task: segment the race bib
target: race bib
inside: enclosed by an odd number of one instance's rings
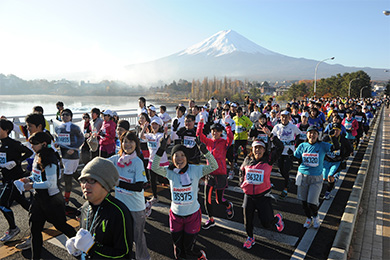
[[[344,117],[344,113],[338,113],[338,114],[341,118],[342,120]]]
[[[172,198],[173,203],[177,204],[178,205],[186,205],[191,204],[194,202],[194,198],[192,188],[192,186],[188,186],[190,187],[180,188],[173,187]]]
[[[120,176],[119,179],[119,181],[122,181],[128,183],[134,183],[134,178],[127,178]]]
[[[299,138],[301,139],[299,140],[306,140],[307,137],[306,132],[307,131],[301,131],[303,133],[301,133]]]
[[[157,141],[155,140],[148,140],[148,147],[153,150],[157,149]]]
[[[336,158],[334,157],[340,156],[340,150],[334,150],[336,151],[327,152],[327,156],[331,158]]]
[[[302,157],[303,161],[303,164],[309,167],[318,167],[319,165],[319,154],[317,153],[303,153]]]
[[[258,134],[257,139],[260,139],[264,141],[264,143],[267,143],[268,141],[268,136],[265,134]]]
[[[69,145],[71,144],[70,135],[69,133],[60,133],[59,135],[58,133],[57,142],[61,145]]]
[[[295,141],[293,140],[289,141],[282,141],[282,142],[284,145],[283,153],[282,154],[286,155],[288,154],[288,150],[291,149],[294,153],[295,149]]]
[[[245,128],[241,126],[237,126],[236,124],[236,133],[241,133],[245,131]]]
[[[32,173],[33,181],[36,182],[42,182],[42,176],[41,171],[36,168],[34,168],[32,169]]]
[[[248,169],[247,173],[246,174],[246,182],[249,184],[258,185],[263,183],[264,179],[264,170],[260,169]]]
[[[345,121],[345,128],[348,130],[352,129],[352,123],[350,122]]]
[[[358,122],[362,122],[362,116],[355,116],[355,118]]]
[[[6,157],[6,153],[2,152],[0,152],[0,164],[5,164],[7,162]]]
[[[188,148],[193,148],[195,145],[196,144],[195,139],[197,137],[185,136],[184,135],[183,141],[183,145]]]

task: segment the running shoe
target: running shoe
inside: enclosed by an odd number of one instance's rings
[[[16,245],[15,248],[21,250],[26,250],[31,248],[31,236],[28,238],[23,242]]]
[[[246,241],[243,245],[244,248],[248,249],[252,248],[253,245],[255,245],[255,238],[248,237]]]
[[[197,260],[207,260],[206,254],[204,250],[200,250],[201,256],[197,258],[199,259]]]
[[[152,211],[152,205],[148,200],[145,205],[145,211],[146,217],[149,217],[151,215]]]
[[[329,200],[331,197],[331,193],[328,191],[326,191],[324,195],[324,198],[325,200]]]
[[[231,180],[233,180],[235,173],[233,170],[230,170],[228,175],[228,179]]]
[[[153,196],[150,200],[147,201],[151,203],[151,205],[155,204],[159,202],[158,198]]]
[[[288,196],[288,192],[285,190],[283,190],[279,196],[280,199],[284,199]]]
[[[317,229],[320,227],[320,219],[318,215],[317,216],[313,218],[313,226],[316,230]]]
[[[1,242],[7,242],[9,241],[17,235],[20,231],[21,230],[17,227],[13,229],[8,229],[5,233],[0,239]]]
[[[208,229],[215,226],[216,225],[214,220],[210,220],[210,219],[206,221],[205,224],[202,225],[203,230],[204,229]]]
[[[303,227],[307,228],[311,228],[310,227],[312,223],[312,219],[311,218],[307,218],[304,224],[303,223]]]
[[[278,231],[279,232],[283,231],[284,227],[284,223],[282,219],[282,214],[280,213],[279,213],[274,216],[278,218],[278,222],[275,224]]]
[[[234,210],[233,203],[231,202],[229,202],[230,207],[228,208],[226,208],[227,217],[228,219],[232,219],[234,216]]]

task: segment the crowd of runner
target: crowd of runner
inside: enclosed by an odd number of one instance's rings
[[[370,122],[383,102],[388,108],[390,100],[369,98],[361,99],[336,98],[303,100],[293,100],[285,104],[279,104],[271,98],[265,102],[245,97],[244,105],[227,100],[218,101],[213,97],[204,105],[199,106],[191,99],[187,106],[178,104],[175,118],[170,117],[165,106],[161,106],[158,114],[156,106],[147,106],[145,98],[140,97],[138,111],[138,124],[131,130],[129,121],[120,118],[114,111],[94,108],[88,113],[83,114],[81,124],[72,123],[73,113],[61,102],[57,102],[58,113],[53,121],[54,131],[50,133],[49,123],[44,119],[42,107],[36,106],[25,119],[25,125],[12,122],[3,116],[0,122],[0,164],[3,186],[0,196],[0,209],[10,227],[0,239],[3,244],[12,240],[19,232],[11,206],[15,200],[28,212],[31,235],[26,241],[15,246],[19,249],[32,249],[32,259],[40,259],[43,242],[41,233],[47,220],[68,237],[66,245],[69,254],[83,258],[117,258],[150,259],[144,231],[146,220],[150,215],[155,204],[159,202],[157,183],[170,187],[171,199],[169,222],[175,259],[192,258],[207,259],[205,250],[195,247],[197,233],[202,229],[208,230],[217,224],[214,218],[215,207],[225,207],[228,220],[234,217],[234,205],[223,196],[229,180],[237,178],[244,193],[243,209],[244,223],[247,235],[242,247],[249,249],[255,244],[254,229],[254,219],[256,210],[263,227],[280,232],[285,228],[282,213],[274,214],[271,190],[278,191],[280,200],[288,197],[291,186],[290,172],[295,168],[298,199],[302,202],[303,211],[307,218],[303,224],[304,228],[320,228],[318,210],[321,193],[325,184],[324,200],[331,199],[333,190],[342,170],[346,168],[346,160],[358,149],[360,141],[368,137]],[[76,230],[66,222],[72,188],[72,178],[78,182],[86,202],[75,214],[80,222],[80,230]],[[202,213],[198,198],[198,186],[204,184],[204,206],[209,219],[202,224]],[[271,171],[275,164],[284,180],[282,187],[275,187],[271,182]],[[26,145],[9,137],[12,131],[27,138]],[[151,187],[152,197],[146,199],[143,191]],[[26,192],[31,192],[31,201],[26,198]],[[78,171],[80,162],[85,165],[82,170]],[[64,184],[63,195],[60,186],[62,180]],[[134,241],[135,253],[131,252]],[[25,160],[27,167],[21,167]]]

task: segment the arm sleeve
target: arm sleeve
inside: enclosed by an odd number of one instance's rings
[[[55,188],[57,185],[57,166],[53,164],[52,164],[45,167],[46,179],[48,180],[41,182],[34,182],[33,184],[33,188],[36,189],[44,189]]]
[[[160,166],[160,163],[161,157],[156,154],[156,155],[153,160],[151,170],[156,173],[164,177],[166,177],[167,173],[167,168],[165,167]]]
[[[74,148],[76,149],[80,149],[79,148],[84,142],[84,138],[85,140],[83,133],[82,133],[80,128],[77,126],[75,126],[74,130],[75,142]]]
[[[214,157],[210,152],[207,152],[205,155],[206,158],[209,164],[204,166],[203,167],[202,173],[203,175],[204,176],[209,174],[219,168],[217,162]]]
[[[144,182],[143,181],[134,183],[128,183],[121,181],[119,181],[119,185],[118,185],[119,187],[127,190],[140,192],[142,191]]]

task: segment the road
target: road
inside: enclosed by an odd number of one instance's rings
[[[221,206],[216,206],[216,226],[207,230],[201,230],[197,239],[197,245],[205,250],[209,259],[326,259],[333,242],[336,232],[364,153],[368,142],[364,142],[360,147],[355,156],[348,161],[347,171],[343,171],[340,179],[333,193],[335,197],[324,202],[321,198],[320,215],[322,223],[318,230],[312,228],[308,230],[302,226],[306,218],[303,213],[302,207],[296,196],[296,186],[292,184],[288,197],[284,200],[274,200],[273,205],[275,214],[279,212],[284,216],[285,229],[280,233],[262,228],[257,218],[255,221],[255,230],[256,244],[249,250],[242,247],[246,237],[243,221],[243,214],[241,206],[244,195],[238,185],[237,173],[233,180],[229,182],[229,187],[225,193],[225,197],[234,203],[235,214],[232,220],[227,220],[225,209]],[[170,200],[169,188],[160,185],[158,189],[160,201],[153,208],[153,212],[147,220],[145,230],[146,238],[152,259],[173,259],[173,248],[169,230],[168,216]],[[32,255],[30,250],[20,251],[13,247],[29,234],[28,223],[28,214],[18,204],[14,204],[12,208],[15,214],[17,225],[23,230],[13,241],[0,245],[0,259],[29,259]],[[76,259],[67,253],[63,246],[65,238],[47,222],[45,234],[44,249],[42,253],[43,259]],[[271,177],[274,188],[272,192],[276,199],[282,188],[282,178],[278,171],[277,167],[274,167]],[[71,198],[71,206],[77,208],[84,202],[78,184],[74,182]],[[199,201],[204,214],[203,186],[200,186],[200,192]],[[0,225],[1,232],[7,229],[6,220],[1,220]],[[69,218],[69,222],[77,228],[77,222],[73,219]],[[148,189],[145,193],[146,197],[152,195]],[[295,179],[295,171],[292,171],[290,177]]]

